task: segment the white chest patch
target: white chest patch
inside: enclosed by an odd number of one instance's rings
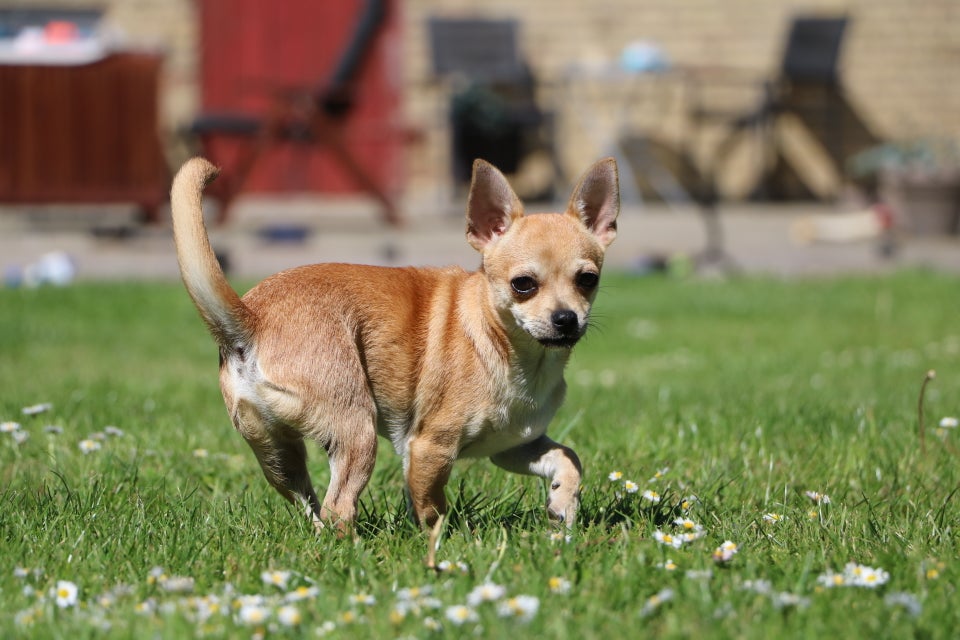
[[[459,458],[487,457],[534,440],[543,435],[563,399],[565,386],[561,375],[552,383],[533,390],[526,389],[521,385],[503,393],[502,400],[485,412],[466,424],[464,430],[463,446],[459,454]]]

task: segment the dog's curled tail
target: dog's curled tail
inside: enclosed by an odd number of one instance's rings
[[[202,196],[204,188],[218,176],[219,170],[203,158],[197,157],[187,161],[174,178],[171,191],[171,202],[174,237],[181,276],[189,294],[214,338],[221,347],[228,348],[247,343],[252,325],[252,314],[228,282],[212,248],[203,219]]]

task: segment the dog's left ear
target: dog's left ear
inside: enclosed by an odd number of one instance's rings
[[[501,172],[488,162],[477,158],[473,166],[473,172],[467,207],[467,240],[472,247],[480,252],[492,240],[506,232],[512,222],[523,215],[523,205]]]
[[[618,171],[615,159],[607,158],[594,164],[583,176],[574,190],[567,208],[567,213],[579,219],[594,235],[605,249],[615,239],[617,231],[617,221],[620,205]]]

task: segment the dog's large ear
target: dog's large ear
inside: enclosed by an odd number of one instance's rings
[[[479,252],[492,240],[506,232],[513,221],[523,215],[523,205],[501,172],[488,162],[477,158],[473,166],[473,172],[467,207],[467,241]]]
[[[615,159],[607,158],[594,164],[583,176],[574,190],[567,208],[567,213],[579,219],[594,235],[605,249],[615,239],[617,231],[617,222],[620,206],[618,171]]]

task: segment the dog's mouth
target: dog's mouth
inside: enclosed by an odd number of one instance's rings
[[[539,338],[537,339],[540,344],[546,347],[559,348],[572,348],[578,341],[580,337],[579,335],[573,335],[569,336],[564,336],[553,338]]]

